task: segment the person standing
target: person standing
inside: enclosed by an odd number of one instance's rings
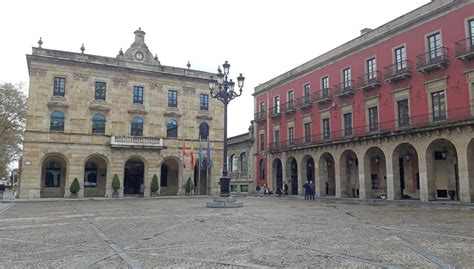
[[[304,196],[305,198],[303,199],[308,200],[310,196],[309,182],[308,181],[303,185],[304,191]]]
[[[260,196],[260,192],[261,188],[259,184],[258,184],[256,188],[256,196]]]
[[[288,190],[289,188],[287,183],[285,182],[283,186],[283,193],[284,195],[288,195]]]
[[[315,184],[313,184],[313,181],[310,181],[309,186],[310,195],[309,199],[311,200],[315,200]]]

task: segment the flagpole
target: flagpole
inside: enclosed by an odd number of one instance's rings
[[[199,161],[199,165],[198,182],[198,195],[200,195],[201,179],[201,172],[202,156],[202,148],[201,139],[201,135],[199,135],[199,144],[200,147],[199,156],[200,154],[199,159],[200,157]]]

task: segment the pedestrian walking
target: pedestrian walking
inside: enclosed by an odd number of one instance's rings
[[[256,195],[259,196],[260,196],[260,192],[261,188],[259,184],[258,184],[256,188]]]

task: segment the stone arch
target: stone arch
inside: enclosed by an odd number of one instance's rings
[[[162,160],[161,166],[160,187],[162,195],[178,195],[180,188],[183,184],[181,180],[182,171],[182,167],[181,162],[178,158],[174,157],[167,157]]]
[[[274,187],[275,185],[275,191],[279,190],[277,189],[284,190],[282,189],[284,181],[283,174],[283,166],[282,162],[279,158],[275,158],[273,161],[272,166],[273,175],[274,179],[272,180],[273,184]]]
[[[427,148],[426,153],[426,166],[428,185],[428,195],[429,199],[444,199],[459,200],[459,178],[457,158],[457,151],[454,144],[446,138],[440,138],[431,142]]]
[[[340,181],[339,188],[336,188],[336,196],[341,197],[359,197],[359,171],[357,154],[351,150],[345,150],[341,155],[339,161],[340,177]]]
[[[420,199],[420,194],[419,157],[416,149],[411,143],[401,143],[394,148],[392,155],[393,179],[394,199]]]
[[[360,187],[365,191],[364,198],[387,198],[387,178],[386,159],[383,150],[376,146],[368,148],[364,155],[364,167],[362,168],[364,172],[364,186]]]
[[[304,155],[301,161],[301,169],[300,167],[301,175],[301,180],[303,184],[307,181],[311,181],[315,184],[315,165],[313,157],[310,155]]]
[[[49,153],[43,157],[41,162],[42,166],[41,172],[40,197],[44,198],[49,197],[64,197],[65,193],[65,189],[66,181],[68,174],[68,160],[63,154],[59,153]]]
[[[127,160],[124,165],[124,172],[123,189],[124,195],[144,195],[144,186],[146,181],[147,169],[147,162],[143,157],[139,156],[130,156]]]
[[[105,195],[107,184],[107,178],[109,170],[109,161],[107,157],[98,154],[94,154],[89,156],[85,159],[83,164],[84,174],[84,180],[82,185],[84,189],[84,197],[104,197]]]
[[[319,196],[335,196],[336,194],[335,168],[335,160],[332,154],[328,152],[324,152],[320,157],[318,162],[319,172],[319,184],[316,188],[317,193],[319,189]]]
[[[296,158],[292,156],[289,156],[286,161],[286,169],[287,175],[286,175],[290,182],[289,187],[289,194],[294,195],[298,195],[299,191],[298,186],[298,164]]]

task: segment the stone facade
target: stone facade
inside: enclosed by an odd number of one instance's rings
[[[160,182],[159,192],[163,195],[184,195],[184,179],[194,178],[194,171],[191,167],[189,154],[192,144],[196,160],[201,124],[207,124],[211,150],[212,165],[209,180],[201,186],[206,194],[219,193],[218,182],[219,174],[211,171],[220,171],[222,166],[223,130],[223,104],[209,96],[208,81],[212,74],[187,68],[164,66],[149,51],[144,40],[145,33],[140,29],[135,32],[135,41],[125,53],[121,50],[115,58],[47,49],[41,47],[42,42],[27,58],[30,76],[29,99],[19,190],[19,198],[70,197],[69,187],[74,177],[79,179],[82,187],[77,197],[90,196],[111,197],[113,192],[111,185],[113,175],[117,174],[121,184],[119,195],[130,194],[150,195],[150,181],[155,174]],[[182,157],[184,142],[187,148],[186,156]],[[57,115],[64,116],[63,124],[58,120]],[[106,121],[94,121],[96,115]],[[202,103],[202,98],[207,99],[208,105]],[[141,133],[131,133],[136,131],[141,129]]]
[[[243,134],[228,138],[228,165],[229,177],[231,178],[230,187],[232,193],[240,193],[244,194],[253,193],[255,188],[255,181],[253,178],[254,161],[253,163],[254,147],[254,138],[253,121],[248,133]]]

